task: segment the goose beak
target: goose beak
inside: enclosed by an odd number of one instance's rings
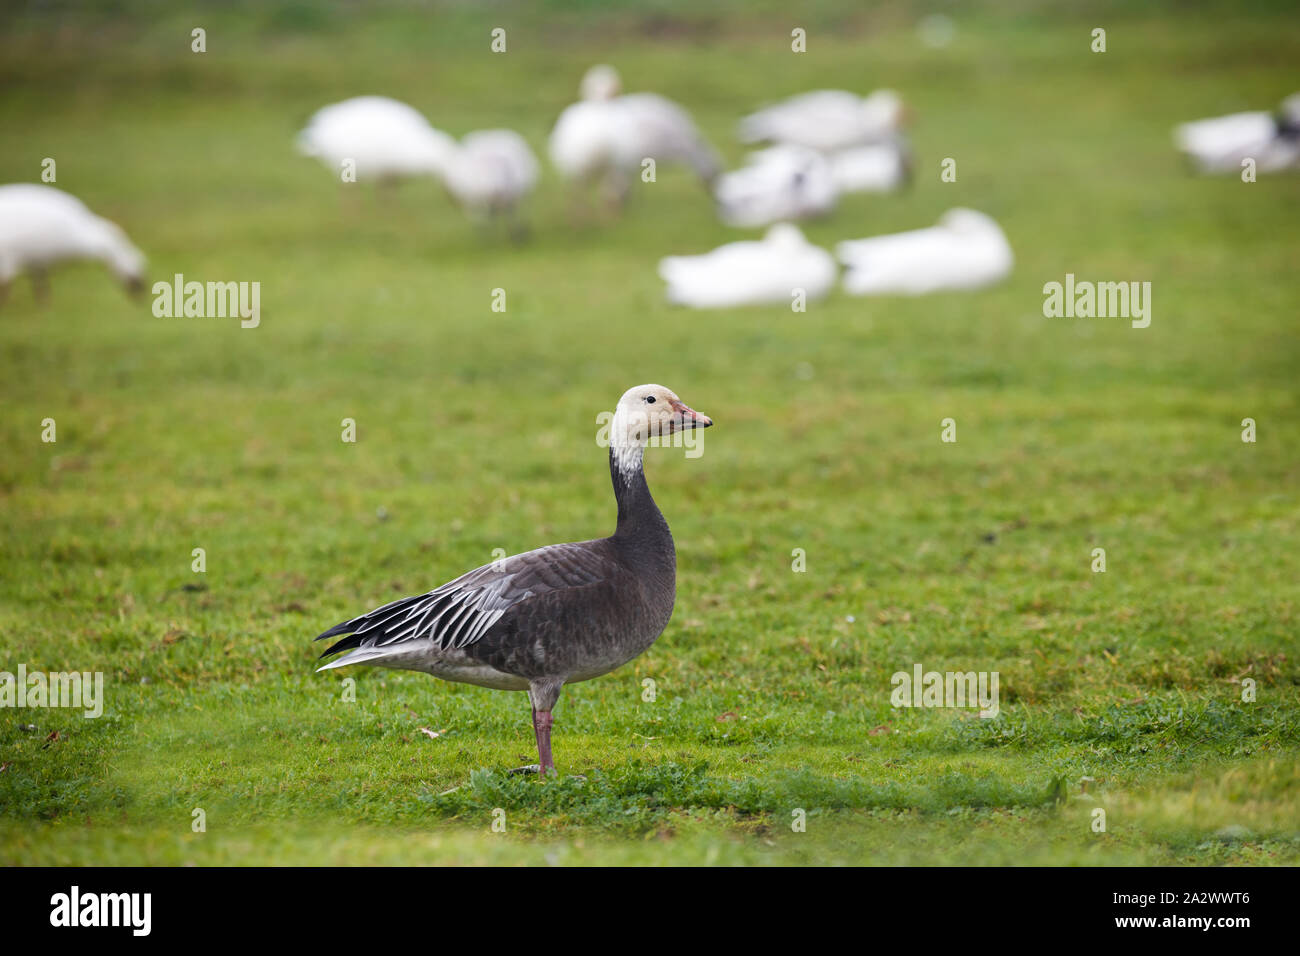
[[[673,421],[676,430],[684,430],[710,427],[713,423],[712,419],[697,412],[678,400],[673,400],[670,404],[677,417]]]

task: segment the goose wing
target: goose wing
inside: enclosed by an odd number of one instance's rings
[[[502,559],[474,570],[425,594],[404,598],[341,623],[318,636],[316,640],[350,634],[324,651],[323,658],[346,650],[380,648],[405,642],[432,640],[438,649],[462,648],[477,641],[508,612],[543,594],[598,585],[616,575],[620,567],[597,541],[554,545]]]
[[[645,157],[652,157],[660,161],[678,161],[688,164],[704,182],[711,182],[720,170],[719,158],[700,133],[689,113],[681,106],[657,94],[638,93],[624,96],[615,101],[614,117],[622,160],[629,168],[637,168]]]

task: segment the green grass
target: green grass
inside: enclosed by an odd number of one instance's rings
[[[1175,121],[1274,104],[1292,89],[1300,45],[1285,8],[1016,5],[959,12],[952,46],[926,49],[912,28],[925,7],[817,3],[794,21],[775,4],[654,4],[630,12],[575,3],[492,7],[237,5],[11,13],[0,34],[0,182],[36,180],[42,157],[56,158],[59,184],[123,225],[149,256],[154,277],[261,281],[262,327],[218,319],[156,319],[90,266],[60,271],[46,310],[18,283],[0,320],[0,669],[103,670],[108,701],[99,721],[62,710],[0,710],[0,863],[865,863],[1241,864],[1300,863],[1300,671],[1297,667],[1298,470],[1295,177],[1207,180],[1186,176],[1169,144]],[[571,216],[569,196],[548,170],[531,207],[535,241],[521,248],[476,231],[430,182],[350,196],[291,147],[300,123],[320,104],[368,91],[405,98],[450,132],[513,126],[538,149],[587,64],[615,61],[632,89],[655,89],[684,102],[734,165],[734,121],[751,106],[811,87],[897,87],[914,107],[918,181],[906,195],[853,198],[806,232],[818,243],[925,225],[954,204],[981,208],[1002,222],[1018,255],[1014,277],[988,292],[909,299],[831,298],[798,315],[780,308],[688,313],[664,305],[656,259],[733,240],[685,172],[663,169],[618,222]],[[614,516],[595,418],[630,384],[661,381],[715,420],[700,458],[650,451],[648,477],[678,541],[678,610],[653,649],[612,676],[566,689],[556,713],[557,782],[503,773],[534,758],[525,698],[393,672],[314,673],[313,635],[353,612],[432,586],[506,552],[608,533]],[[1153,324],[1043,318],[1041,286],[1070,272],[1082,279],[1151,281]],[[1002,715],[890,707],[891,674],[925,668],[1000,672]],[[488,30],[507,27],[509,53],[487,53]],[[809,53],[789,53],[791,25],[809,29]],[[194,25],[208,29],[208,54],[188,52]],[[1107,54],[1087,50],[1096,25],[1108,28]],[[939,161],[957,159],[958,182],[940,183]],[[342,418],[356,419],[359,442],[340,442]],[[958,442],[939,441],[943,418],[958,420]],[[1258,443],[1239,440],[1244,417],[1258,421]],[[45,417],[57,419],[57,444],[39,441]],[[508,312],[490,311],[492,289],[507,289]],[[1107,573],[1090,572],[1094,547],[1107,549]],[[807,572],[791,572],[792,549],[807,551]],[[208,554],[204,576],[189,570],[196,547]]]

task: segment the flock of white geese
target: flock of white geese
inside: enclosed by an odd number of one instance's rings
[[[579,100],[562,111],[547,141],[550,162],[563,180],[598,188],[611,203],[621,207],[649,164],[687,166],[708,189],[722,222],[740,228],[768,228],[764,238],[730,243],[702,255],[665,257],[658,266],[671,302],[701,308],[820,299],[830,293],[838,278],[848,295],[915,294],[979,288],[1005,279],[1014,264],[1011,247],[995,220],[971,209],[951,209],[935,225],[902,233],[841,241],[833,254],[809,242],[793,222],[827,215],[847,192],[887,192],[904,186],[911,175],[911,154],[903,129],[907,111],[898,94],[884,89],[863,97],[847,91],[821,90],[795,96],[742,118],[738,130],[740,142],[755,147],[744,166],[729,173],[683,107],[655,93],[624,93],[616,69],[599,64],[582,77]],[[344,182],[386,182],[424,176],[436,178],[468,215],[480,219],[505,218],[513,236],[525,233],[520,208],[539,182],[540,164],[524,137],[509,129],[487,129],[456,138],[436,128],[414,107],[382,96],[362,96],[320,108],[298,136],[298,151],[321,162]],[[103,262],[130,291],[144,288],[145,257],[116,225],[95,215],[79,200],[49,185],[0,185],[0,304],[16,275],[29,273],[37,299],[46,295],[48,268],[68,259]],[[1300,94],[1294,94],[1275,112],[1248,112],[1183,124],[1175,129],[1175,144],[1200,173],[1236,173],[1247,160],[1263,173],[1300,168]]]

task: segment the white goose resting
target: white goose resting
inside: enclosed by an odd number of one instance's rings
[[[426,593],[398,600],[332,627],[318,638],[343,637],[321,656],[349,652],[319,669],[358,664],[421,671],[446,680],[529,693],[541,776],[554,769],[551,748],[552,711],[564,685],[604,675],[644,652],[662,633],[673,613],[676,575],[675,548],[666,520],[653,501],[643,471],[643,452],[651,438],[711,426],[712,420],[686,406],[672,391],[658,385],[644,385],[628,390],[620,399],[610,423],[609,467],[617,509],[617,527],[610,537],[569,544],[553,545],[493,562]]]
[[[916,295],[939,291],[976,289],[997,282],[1010,274],[1014,259],[1009,243],[997,223],[988,216],[970,209],[955,208],[945,213],[935,227],[864,239],[844,241],[836,246],[836,255],[847,267],[843,281],[844,290],[855,295],[888,294]]]
[[[729,243],[703,255],[666,257],[659,263],[659,273],[667,283],[667,298],[671,302],[697,308],[716,308],[765,303],[791,303],[796,290],[803,290],[808,301],[824,298],[833,286],[837,272],[835,261],[828,252],[808,242],[800,230],[792,224],[780,223],[771,227],[762,240]]]
[[[911,177],[911,149],[900,135],[887,141],[844,148],[829,154],[826,158],[830,165],[832,180],[841,193],[864,193],[891,192],[904,186]]]
[[[1204,173],[1240,174],[1244,160],[1254,159],[1256,171],[1265,173],[1300,167],[1300,92],[1285,98],[1276,114],[1260,111],[1239,113],[1181,124],[1175,129],[1175,143],[1197,170]]]
[[[551,132],[548,147],[552,163],[564,179],[579,182],[599,182],[619,204],[625,201],[633,179],[641,173],[643,160],[654,159],[656,164],[681,163],[689,165],[706,185],[711,184],[720,168],[717,156],[700,134],[686,110],[669,100],[653,93],[618,95],[622,84],[614,68],[602,64],[589,70],[581,83],[582,100],[564,109]]]
[[[91,260],[103,262],[131,294],[143,292],[145,258],[117,225],[92,213],[80,200],[51,186],[32,184],[0,185],[0,305],[4,301],[12,281],[18,274],[29,273],[38,300],[48,296],[47,269],[64,261]]]
[[[825,215],[834,209],[840,195],[830,163],[816,150],[801,146],[779,145],[750,154],[748,165],[739,170],[723,174],[715,184],[715,197],[720,218],[729,225],[741,227],[759,227],[782,221],[799,220]]]
[[[855,146],[889,140],[900,128],[906,114],[901,98],[892,90],[879,90],[866,97],[839,90],[821,90],[795,96],[745,117],[740,124],[740,138],[743,143],[771,142],[801,145],[827,153]]]

